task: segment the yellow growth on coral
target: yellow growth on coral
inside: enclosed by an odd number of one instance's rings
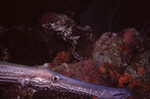
[[[98,99],[100,98],[94,97],[92,98],[94,99]]]
[[[142,76],[146,73],[146,69],[142,68],[144,67],[139,67],[137,71],[137,73],[141,76]]]
[[[118,83],[118,87],[123,87],[125,83],[126,85],[128,82],[128,87],[132,88],[133,87],[137,85],[141,85],[141,81],[138,81],[132,78],[128,73],[124,73],[124,74],[119,76]]]
[[[64,51],[63,52],[57,53],[57,55],[54,60],[58,62],[60,64],[64,63],[68,63],[70,59],[70,55]]]
[[[111,70],[109,71],[110,75],[110,76],[112,80],[112,82],[115,78],[114,72]]]
[[[147,83],[143,82],[141,86],[142,86],[148,90],[150,91],[150,82]]]
[[[124,45],[120,45],[120,49],[127,53],[131,50],[123,44]]]
[[[124,73],[124,74],[119,76],[118,83],[118,87],[123,87],[125,83],[129,83],[128,86],[130,88],[132,88],[136,86],[141,86],[150,91],[150,82],[146,83],[147,82],[141,82],[143,81],[133,79],[128,73]]]
[[[99,66],[99,69],[100,73],[105,74],[106,74],[106,70],[104,66]]]

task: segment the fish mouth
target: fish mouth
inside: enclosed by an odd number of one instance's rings
[[[127,97],[131,97],[131,93],[128,89],[122,88],[113,88],[109,90],[106,90],[106,91],[103,96],[103,97],[106,96],[108,96],[103,99],[126,99]]]

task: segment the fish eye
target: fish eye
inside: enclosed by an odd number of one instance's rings
[[[57,75],[53,75],[52,78],[52,80],[56,82],[59,81],[60,77]]]

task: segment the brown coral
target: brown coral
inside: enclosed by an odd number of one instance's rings
[[[105,74],[106,74],[106,70],[104,66],[99,66],[99,69],[100,73]]]
[[[134,80],[130,75],[131,74],[125,73],[122,75],[121,74],[118,80],[118,87],[122,87],[126,85],[131,88],[137,85],[141,85],[141,82],[139,81]]]
[[[63,52],[57,53],[57,55],[54,60],[56,62],[60,64],[64,63],[68,63],[70,60],[70,55],[64,51]]]
[[[137,31],[133,28],[128,28],[130,29],[125,29],[123,35],[123,42],[127,44],[129,44],[134,40],[134,36],[137,35]]]
[[[142,76],[146,73],[146,69],[142,67],[139,67],[137,71],[137,73],[141,76]]]

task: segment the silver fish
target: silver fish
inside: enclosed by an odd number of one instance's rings
[[[57,73],[55,72],[50,71],[46,69],[44,69],[32,67],[21,65],[9,63],[4,62],[0,62],[0,82],[4,82],[17,83],[22,85],[23,86],[29,86],[29,85],[34,87],[43,88],[43,89],[46,88],[50,90],[54,90],[60,92],[70,93],[74,93],[79,95],[83,95],[92,96],[96,97],[100,99],[124,99],[131,96],[131,92],[127,89],[121,88],[113,88],[97,85],[92,84],[88,83],[73,79]]]

